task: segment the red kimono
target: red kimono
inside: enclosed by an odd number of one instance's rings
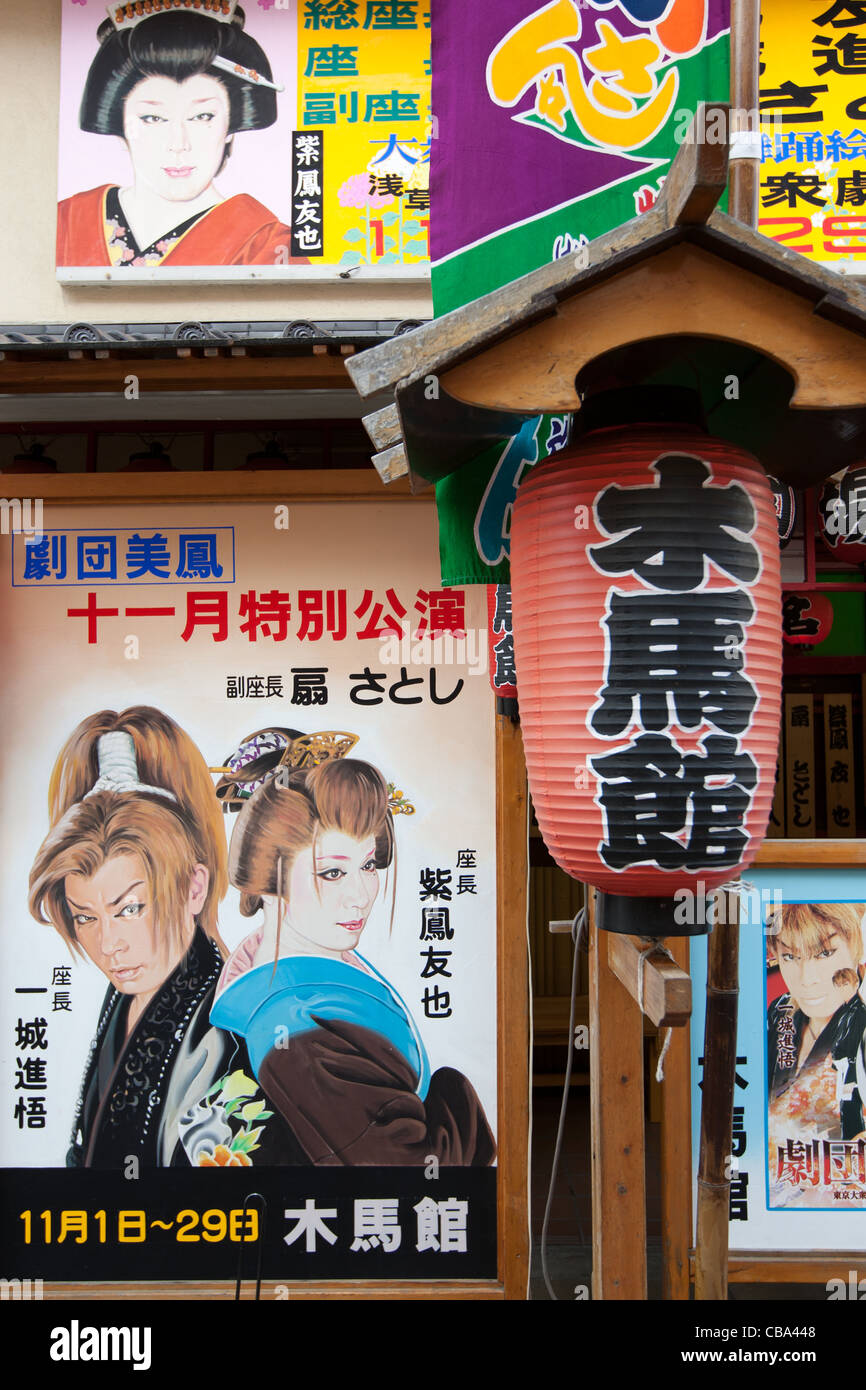
[[[64,200],[58,204],[57,267],[119,266],[128,265],[132,267],[307,264],[306,258],[290,258],[291,229],[273,216],[259,201],[245,194],[234,196],[180,225],[143,252],[129,246],[130,232],[124,225],[115,185],[103,185]]]

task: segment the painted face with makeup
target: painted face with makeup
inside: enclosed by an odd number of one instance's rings
[[[820,951],[809,950],[802,944],[788,942],[781,936],[777,943],[776,949],[778,964],[787,989],[803,1013],[811,1020],[826,1023],[840,1007],[853,997],[857,988],[857,964],[848,941],[840,932],[834,932],[822,942]]]
[[[283,928],[286,944],[303,953],[338,956],[357,945],[379,891],[379,872],[376,866],[376,844],[373,836],[360,840],[335,829],[322,832],[316,837],[314,862],[312,846],[298,853],[291,866]]]
[[[181,82],[165,76],[146,77],[132,89],[124,105],[124,133],[135,174],[136,188],[141,191],[149,190],[168,202],[185,202],[197,199],[210,187],[223,161],[230,117],[228,93],[219,80],[206,74],[197,74]]]
[[[91,961],[102,971],[121,994],[135,996],[138,1014],[180,963],[190,946],[195,928],[194,914],[202,909],[207,891],[208,873],[204,865],[194,866],[187,902],[187,917],[179,938],[158,929],[153,914],[153,901],[144,862],[138,854],[122,854],[110,858],[90,877],[75,873],[65,876],[64,891],[76,938]]]

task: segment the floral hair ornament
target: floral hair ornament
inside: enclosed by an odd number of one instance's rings
[[[155,794],[177,802],[177,797],[169,790],[142,783],[140,779],[134,742],[131,735],[124,731],[112,731],[100,735],[97,744],[99,775],[95,784],[85,795],[84,799],[103,791],[118,793],[146,793]]]
[[[133,0],[133,3],[109,5],[106,10],[116,31],[127,31],[153,16],[173,12],[201,15],[221,23],[229,24],[233,22],[238,0]],[[255,70],[220,56],[215,56],[210,65],[252,84],[281,92],[286,88],[264,77]]]
[[[210,772],[221,777],[214,791],[226,810],[237,810],[267,781],[280,776],[284,769],[288,772],[316,766],[326,762],[346,757],[359,741],[359,736],[349,732],[333,730],[294,735],[289,731],[267,728],[245,737],[236,751],[227,757],[224,766],[210,768]],[[415,808],[392,783],[388,783],[389,807],[391,813],[413,814]],[[290,786],[287,775],[283,786]]]
[[[281,768],[296,770],[347,756],[358,741],[358,735],[341,731],[324,731],[307,735],[267,727],[245,737],[236,751],[225,758],[225,766],[210,768],[211,773],[222,775],[216,787],[216,795],[228,809],[239,809],[241,803],[249,799],[264,782],[277,775]]]

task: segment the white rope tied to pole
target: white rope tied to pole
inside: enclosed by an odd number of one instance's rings
[[[672,955],[659,940],[653,939],[650,945],[640,952],[638,976],[638,1002],[641,1013],[644,1014],[644,990],[645,962],[648,957],[657,951],[664,954],[673,964],[677,964]],[[660,1084],[664,1082],[664,1062],[672,1040],[673,1028],[669,1026],[665,1031],[665,1036],[655,1072],[656,1081]]]

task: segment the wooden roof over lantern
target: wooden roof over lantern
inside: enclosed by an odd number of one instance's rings
[[[574,412],[573,438],[581,433],[581,393],[604,386],[671,383],[700,385],[709,431],[753,451],[768,470],[796,486],[810,486],[866,454],[866,290],[853,280],[820,266],[717,210],[728,181],[728,106],[701,105],[653,208],[582,247],[424,326],[355,356],[345,365],[362,399],[387,391],[395,402],[363,420],[377,453],[373,460],[385,483],[409,473],[416,490],[456,471],[490,444],[513,435],[523,421],[542,413]],[[736,377],[736,395],[726,384]]]

